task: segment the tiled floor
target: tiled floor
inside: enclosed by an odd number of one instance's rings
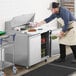
[[[4,70],[6,74],[6,76],[20,76],[33,70],[38,68],[39,67],[44,65],[50,62],[51,62],[59,57],[59,54],[55,54],[57,55],[52,55],[52,57],[48,58],[48,60],[49,61],[45,62],[44,61],[35,65],[34,65],[28,69],[24,68],[26,67],[18,66],[16,65],[18,70],[16,75],[13,75],[12,72],[12,67],[8,68],[7,68]],[[67,50],[67,55],[71,53],[72,51],[68,48],[70,50]],[[75,72],[71,75],[69,76],[76,76],[76,72]]]
[[[59,57],[59,54],[55,55],[51,56],[53,57],[48,58],[48,60],[49,61],[45,62],[44,61],[33,66],[28,69],[26,69],[26,68],[21,66],[17,66],[17,68],[18,70],[16,75],[13,75],[12,72],[12,67],[5,69],[5,74],[6,72],[7,76],[20,76],[28,72],[38,68],[39,67],[48,63],[51,62]],[[67,54],[70,54],[71,52],[72,51],[67,51]]]

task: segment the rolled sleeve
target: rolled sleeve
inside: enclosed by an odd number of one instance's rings
[[[69,13],[67,12],[65,13],[64,14],[63,19],[64,21],[64,25],[62,29],[63,32],[66,32],[68,29],[69,24],[68,26],[69,20]]]

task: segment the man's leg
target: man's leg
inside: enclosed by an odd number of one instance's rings
[[[61,59],[65,59],[66,55],[66,49],[65,45],[61,44],[59,44],[60,48],[60,57]]]
[[[70,46],[72,50],[75,60],[71,61],[74,62],[76,62],[76,45],[72,46]]]
[[[59,62],[64,62],[65,60],[66,54],[66,50],[65,45],[61,44],[59,44],[60,50],[60,58],[54,61]]]

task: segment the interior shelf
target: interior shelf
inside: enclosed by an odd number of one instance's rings
[[[48,54],[48,47],[49,41],[48,43],[49,39],[48,32],[44,32],[46,33],[41,34],[41,56],[42,58],[47,56]]]

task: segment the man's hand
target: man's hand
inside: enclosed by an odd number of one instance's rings
[[[36,25],[34,26],[38,27],[41,26],[41,23],[36,22]]]
[[[45,21],[41,21],[39,22],[40,23],[36,22],[35,27],[38,27],[46,23]]]
[[[63,38],[61,37],[65,36],[65,32],[61,31],[59,34],[59,38]]]

